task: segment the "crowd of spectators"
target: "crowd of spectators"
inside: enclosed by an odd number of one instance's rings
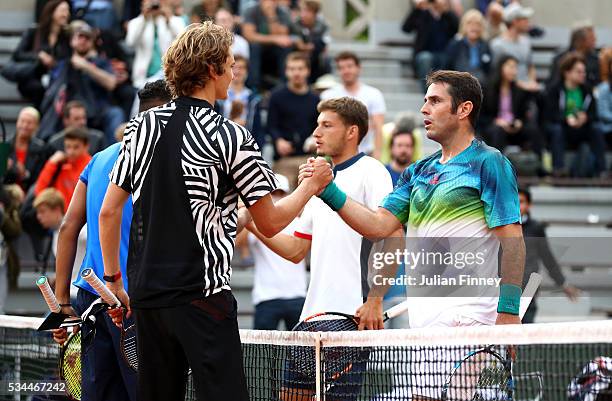
[[[35,255],[40,261],[46,258],[48,229],[37,216],[36,198],[45,192],[48,204],[59,210],[58,195],[67,207],[80,170],[95,153],[116,142],[126,122],[139,110],[137,91],[163,77],[162,58],[170,43],[190,24],[210,19],[234,32],[234,77],[226,99],[214,105],[224,116],[249,128],[261,149],[271,149],[269,160],[295,187],[297,167],[315,150],[311,134],[317,123],[317,102],[342,95],[358,98],[367,106],[370,119],[368,132],[359,149],[389,164],[392,175],[405,165],[402,148],[412,156],[420,154],[421,135],[415,134],[419,124],[413,122],[385,130],[386,103],[381,91],[361,81],[361,58],[349,51],[340,51],[333,60],[328,53],[329,27],[321,12],[321,0],[201,0],[188,10],[181,0],[125,0],[121,16],[111,0],[38,0],[36,25],[26,30],[1,75],[15,82],[22,97],[32,104],[19,111],[15,133],[9,133],[11,147],[0,204],[17,212],[18,231],[26,231],[32,240]],[[485,98],[477,132],[488,143],[505,152],[517,147],[534,154],[540,163],[536,173],[545,174],[541,161],[546,150],[551,151],[553,175],[598,176],[608,174],[604,153],[612,137],[612,93],[610,89],[612,50],[598,51],[594,26],[585,23],[573,28],[568,47],[560,50],[553,60],[547,79],[537,78],[531,39],[543,31],[530,23],[534,11],[515,0],[478,0],[476,8],[464,10],[459,0],[414,0],[401,29],[414,35],[412,62],[416,78],[424,85],[425,74],[440,68],[472,72],[482,82]],[[13,235],[14,217],[1,230],[6,239]],[[575,150],[579,157],[567,168],[567,149]],[[330,83],[332,66],[336,74]]]
[[[610,173],[605,160],[605,152],[610,143],[610,98],[608,74],[611,53],[604,50],[599,54],[594,26],[587,22],[578,23],[572,30],[568,47],[559,51],[552,60],[548,77],[538,77],[533,54],[532,38],[544,35],[544,30],[532,24],[533,9],[523,6],[519,0],[479,0],[476,8],[459,13],[451,0],[415,0],[402,28],[406,33],[414,33],[413,60],[415,76],[424,87],[424,76],[432,70],[447,69],[470,72],[480,79],[485,95],[477,132],[486,142],[511,155],[515,153],[532,154],[538,167],[523,171],[541,175],[546,174],[543,157],[547,149],[552,156],[552,176],[609,177]],[[568,149],[577,155],[567,166]]]

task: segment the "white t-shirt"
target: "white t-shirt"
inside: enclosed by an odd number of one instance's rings
[[[249,59],[250,55],[250,50],[249,45],[246,39],[240,35],[236,34],[234,34],[234,41],[232,45],[232,51],[234,55],[240,55],[246,58],[247,59]]]
[[[294,235],[298,237],[311,240],[311,268],[310,283],[300,320],[316,313],[325,312],[338,312],[353,314],[363,303],[363,299],[367,294],[367,255],[362,259],[362,245],[364,238],[350,227],[328,206],[317,197],[313,197],[306,205]],[[349,197],[373,210],[377,209],[381,201],[392,189],[391,177],[383,164],[361,152],[360,154],[336,166],[335,182]]]
[[[373,87],[366,84],[360,83],[359,90],[355,93],[349,93],[343,85],[337,85],[325,91],[321,95],[321,100],[324,100],[346,96],[356,98],[365,104],[367,108],[369,116],[369,130],[366,136],[361,142],[359,146],[359,151],[366,153],[371,153],[374,149],[374,135],[375,137],[374,126],[372,118],[373,115],[382,114],[386,113],[386,105],[381,91]]]
[[[252,234],[249,233],[248,238],[249,246],[253,256],[255,273],[253,291],[252,290],[253,304],[256,305],[265,301],[276,299],[289,299],[305,297],[307,285],[306,270],[305,262],[302,261],[296,264],[279,256],[270,249]],[[296,230],[298,220],[295,220],[281,232],[290,235]]]

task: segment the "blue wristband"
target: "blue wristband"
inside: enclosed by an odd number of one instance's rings
[[[500,289],[500,293],[497,311],[499,313],[505,313],[515,315],[519,315],[521,294],[522,292],[521,287],[511,284],[501,284]]]
[[[347,195],[339,188],[335,184],[333,181],[328,184],[324,190],[319,196],[332,210],[337,211],[341,209],[344,205],[347,199]]]

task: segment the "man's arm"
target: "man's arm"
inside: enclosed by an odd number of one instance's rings
[[[319,159],[314,162],[317,168],[313,176],[303,180],[294,192],[275,203],[269,194],[256,201],[249,209],[249,211],[258,230],[265,236],[269,238],[276,235],[292,221],[297,217],[308,201],[313,196],[322,191],[333,178],[330,166],[324,159]]]
[[[120,272],[120,249],[122,217],[123,209],[125,203],[128,199],[130,194],[115,184],[111,182],[108,187],[100,213],[99,220],[99,234],[105,275],[114,275]],[[129,298],[125,291],[122,278],[112,282],[106,283],[107,287],[117,296],[120,301],[128,310],[128,318],[130,314]],[[113,321],[116,325],[120,325],[122,320],[122,314],[120,308],[114,311],[117,313],[110,314]]]
[[[93,63],[87,60],[87,59],[76,54],[74,54],[71,59],[71,62],[74,67],[82,71],[88,75],[97,83],[109,92],[114,90],[117,84],[117,80],[115,75],[100,68]]]
[[[363,236],[374,241],[380,239],[386,238],[390,236],[395,232],[401,229],[402,224],[391,212],[384,208],[379,207],[376,211],[372,210],[361,204],[347,197],[345,205],[338,211],[339,216],[354,230]]]
[[[372,283],[367,300],[357,311],[355,316],[359,318],[359,329],[374,330],[384,329],[383,314],[383,298],[391,286],[388,279],[396,277],[399,265],[396,263],[386,264],[376,272],[376,276],[385,280],[376,280]],[[405,239],[405,234],[401,227],[385,240],[381,252],[385,253],[393,254],[398,250],[404,249]]]
[[[270,238],[267,237],[260,232],[255,225],[251,224],[245,227],[251,232],[263,243],[271,250],[278,255],[294,263],[298,263],[304,259],[311,247],[311,241],[306,239],[296,237],[282,233],[280,233]]]
[[[512,284],[510,285],[521,287],[524,273],[525,256],[526,252],[523,238],[521,225],[517,223],[492,228],[494,233],[500,241],[502,250],[501,271],[501,284]],[[499,313],[496,324],[520,324],[520,316],[505,313]]]
[[[380,207],[374,211],[346,196],[346,201],[337,211],[340,217],[354,230],[363,236],[375,242],[380,239],[388,237],[401,228],[402,224],[398,218],[387,209]],[[313,164],[314,159],[310,158],[306,164],[300,166],[298,177],[298,182],[308,179],[321,168],[320,159],[316,159],[317,164]],[[333,191],[343,192],[336,187]]]
[[[86,222],[86,198],[87,186],[80,180],[76,187],[66,214],[59,229],[58,243],[56,259],[56,277],[55,294],[60,304],[70,304],[70,282],[77,249],[79,233]]]
[[[384,123],[385,115],[381,113],[382,114],[376,114],[372,115],[372,119],[374,131],[374,149],[373,158],[379,159],[382,151],[383,145],[383,127]]]
[[[271,34],[267,35],[258,33],[254,24],[248,23],[243,23],[242,28],[242,35],[248,42],[253,43],[257,43],[267,45],[275,45],[284,47],[289,46],[291,41],[290,37],[286,34]]]

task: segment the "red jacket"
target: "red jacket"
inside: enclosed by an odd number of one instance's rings
[[[50,184],[59,166],[50,160],[46,162],[35,184],[35,195],[37,195],[47,188],[52,187],[58,190],[64,197],[66,210],[67,209],[72,197],[73,192],[78,182],[81,173],[84,169],[91,159],[90,153],[86,153],[77,159],[72,161],[68,160],[61,165],[59,174],[53,185]]]

